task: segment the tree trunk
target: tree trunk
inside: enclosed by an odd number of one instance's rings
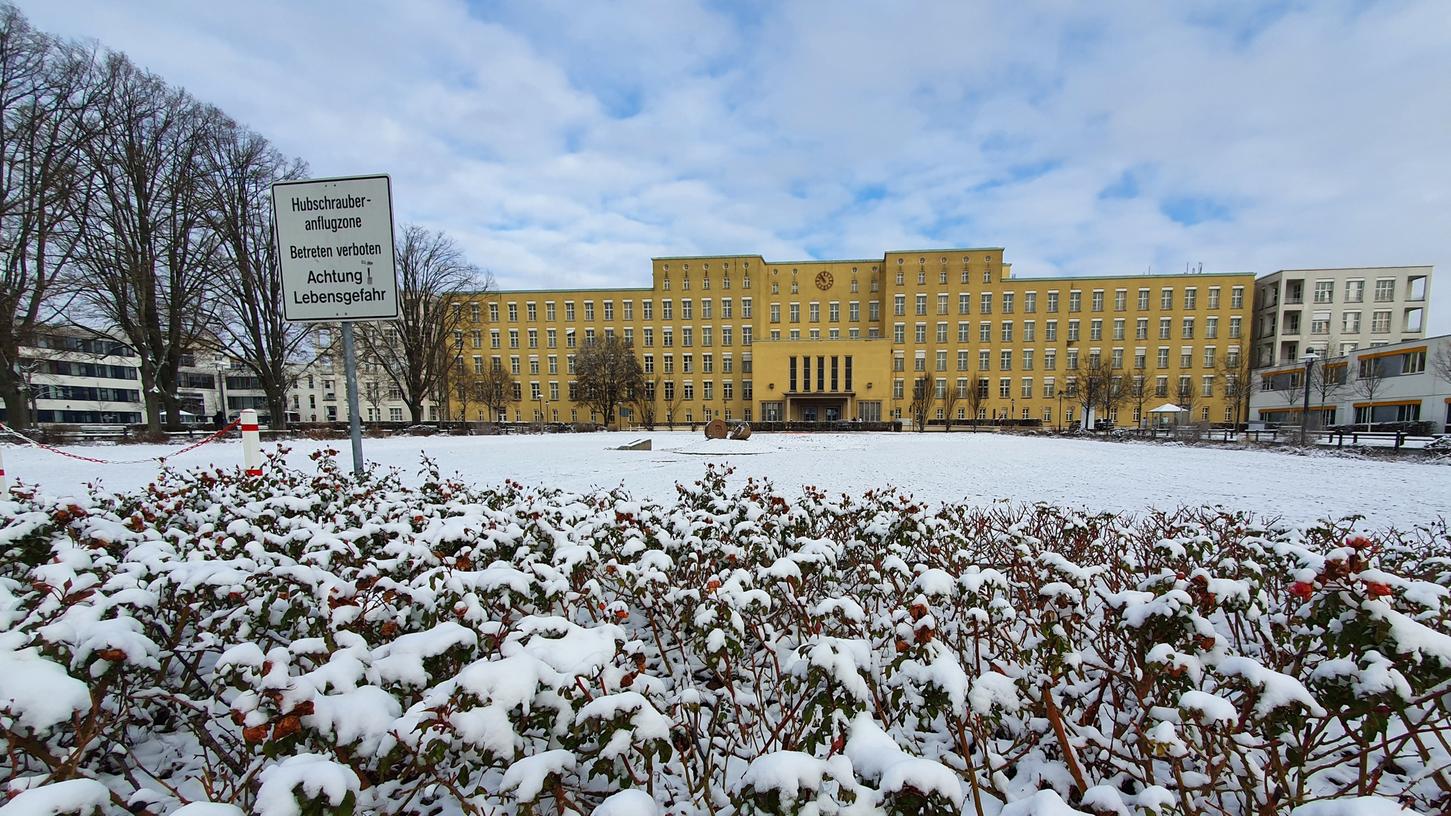
[[[0,370],[0,396],[3,400],[6,411],[6,426],[18,429],[28,428],[34,420],[31,416],[27,390],[22,387],[23,383],[13,371]]]
[[[155,373],[147,366],[143,364],[140,373],[146,428],[148,434],[159,434],[161,430],[161,408],[158,398]]]
[[[285,430],[288,426],[286,396],[285,392],[275,387],[263,387],[270,416],[269,427],[273,430]]]
[[[422,398],[411,398],[405,402],[411,418],[411,424],[417,425],[423,421],[422,402]]]

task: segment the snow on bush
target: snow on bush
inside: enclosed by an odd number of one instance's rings
[[[1443,812],[1451,805],[1451,540],[1445,526],[1353,536],[1353,520],[1293,531],[1220,509],[1189,509],[1131,517],[1036,506],[927,506],[894,489],[836,497],[809,488],[790,499],[759,480],[728,488],[727,472],[712,470],[670,501],[645,501],[617,490],[578,495],[509,483],[486,490],[441,477],[427,462],[421,488],[378,470],[356,480],[323,455],[314,476],[272,465],[263,479],[222,471],[165,474],[139,494],[58,499],[20,492],[0,504],[0,712],[6,816],[19,813],[498,814],[1132,814]]]

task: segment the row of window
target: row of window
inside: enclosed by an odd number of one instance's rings
[[[1372,295],[1374,302],[1394,302],[1397,278],[1376,278]],[[1336,285],[1335,280],[1315,280],[1313,286],[1312,299],[1315,304],[1333,304]],[[1366,284],[1364,279],[1345,280],[1343,299],[1344,303],[1363,303]],[[1406,299],[1412,301],[1424,300],[1427,277],[1423,276],[1407,277]],[[1286,280],[1285,285],[1285,302],[1291,305],[1303,303],[1303,280]]]
[[[731,380],[719,381],[719,391],[715,380],[706,380],[699,383],[700,391],[696,390],[697,383],[691,379],[677,384],[675,380],[666,380],[660,383],[658,393],[656,381],[645,382],[646,395],[650,400],[661,399],[669,403],[679,399],[689,401],[698,397],[709,402],[719,398],[726,401],[736,400],[736,382]],[[574,381],[566,381],[562,390],[560,381],[529,381],[528,399],[535,402],[546,400],[550,402],[560,402],[562,393],[571,402],[578,402],[578,384]],[[740,399],[748,401],[754,399],[752,380],[742,380],[740,384]],[[512,401],[519,402],[525,398],[524,383],[515,381],[512,385]],[[475,388],[475,399],[482,399],[482,386]]]
[[[1237,368],[1240,363],[1240,348],[1231,346],[1221,358],[1215,346],[1203,348],[1198,356],[1204,369]],[[998,352],[998,371],[1013,371],[1015,358],[1020,359],[1021,370],[1027,371],[1034,370],[1038,358],[1036,349],[1023,349],[1018,352],[1005,349]],[[1178,369],[1194,369],[1196,356],[1192,347],[1182,347],[1178,357]],[[1041,357],[1043,370],[1058,370],[1058,350],[1045,349]],[[1170,347],[1160,347],[1156,350],[1155,369],[1166,369],[1170,368],[1171,352]],[[1125,348],[1110,349],[1109,366],[1117,371],[1125,368]],[[989,349],[978,350],[976,371],[992,370],[993,354]],[[1132,367],[1137,370],[1148,369],[1147,348],[1136,348],[1133,354]],[[969,371],[971,358],[969,350],[956,350],[956,371]],[[1103,361],[1101,349],[1090,349],[1082,359],[1091,369],[1100,366]],[[1081,360],[1079,350],[1071,348],[1065,352],[1065,366],[1067,370],[1078,369]],[[939,349],[935,354],[934,371],[948,371],[949,351]],[[927,358],[926,350],[918,350],[913,358],[913,371],[927,371]],[[906,355],[902,352],[893,352],[893,371],[904,371],[906,367]]]
[[[827,303],[827,323],[841,323],[841,302],[833,301]],[[848,306],[848,322],[861,322],[861,305],[859,301],[849,301]],[[819,323],[822,315],[820,302],[809,302],[808,307],[808,322]],[[788,307],[789,323],[801,323],[801,303],[789,303]],[[870,321],[880,321],[880,303],[873,301],[868,303],[869,308],[868,312]],[[781,323],[781,304],[771,304],[769,314],[771,323]]]
[[[607,322],[616,320],[615,301],[605,300],[597,314],[595,301],[583,301],[584,321],[595,321],[598,315]],[[679,302],[680,320],[695,320],[696,301],[685,299]],[[723,298],[718,301],[720,319],[734,319],[735,301],[731,298]],[[660,320],[675,320],[675,301],[667,299],[660,302]],[[713,319],[715,301],[709,298],[698,301],[700,319]],[[640,301],[642,320],[655,320],[655,302],[651,300]],[[621,303],[622,320],[629,321],[635,320],[635,300],[626,300]],[[503,303],[508,322],[519,322],[519,302]],[[752,319],[753,301],[751,297],[740,298],[740,315],[742,319]],[[524,302],[526,322],[536,322],[539,316],[538,303]],[[546,301],[544,305],[545,321],[556,322],[558,314],[556,301]],[[564,301],[564,320],[571,323],[577,319],[576,302]],[[500,322],[501,304],[497,302],[487,303],[490,324]],[[470,322],[479,323],[483,312],[480,303],[472,302],[468,304]],[[462,320],[463,303],[453,303],[451,307],[457,320]]]
[[[1173,397],[1182,403],[1198,397],[1213,397],[1221,379],[1213,375],[1204,375],[1196,386],[1191,376],[1183,375],[1178,378],[1171,393],[1170,377],[1158,376],[1152,382],[1142,376],[1126,380],[1115,378],[1112,387],[1131,400],[1140,399]],[[1033,399],[1036,394],[1045,399],[1065,398],[1071,399],[1079,396],[1077,379],[1067,378],[1060,394],[1055,377],[1047,377],[1039,383],[1030,377],[1019,379],[1015,385],[1013,378],[1001,377],[998,381],[997,396],[1001,399]],[[969,389],[975,387],[979,399],[990,399],[990,379],[978,378],[974,382],[967,378],[957,378],[950,393],[947,378],[938,378],[933,381],[933,396],[937,399],[964,399],[970,397]],[[904,379],[893,380],[893,397],[898,400],[904,400],[908,387]],[[1226,380],[1226,390],[1234,390],[1231,374]]]
[[[1002,292],[998,297],[998,306],[1002,314],[1014,313],[1017,303],[1016,292]],[[1159,308],[1164,311],[1173,311],[1175,302],[1175,289],[1168,287],[1160,289]],[[1183,309],[1194,310],[1199,307],[1197,287],[1187,287],[1182,292]],[[1097,289],[1090,292],[1090,312],[1101,312],[1105,310],[1105,290]],[[1030,314],[1038,312],[1038,292],[1023,292],[1022,312]],[[1118,313],[1127,311],[1129,289],[1115,289],[1113,309]],[[1056,289],[1046,292],[1045,313],[1059,313],[1060,294]],[[965,315],[970,314],[973,300],[971,293],[957,293],[957,313]],[[1146,311],[1150,309],[1151,289],[1141,288],[1137,290],[1136,311]],[[994,293],[984,292],[979,295],[979,313],[992,314],[994,309]],[[1073,313],[1082,312],[1082,290],[1070,290],[1067,311]],[[1221,287],[1208,287],[1207,309],[1221,309]],[[948,293],[937,293],[935,302],[936,314],[948,315],[951,297]],[[919,315],[928,315],[929,297],[926,293],[915,294],[915,312]],[[1230,306],[1237,309],[1243,306],[1244,286],[1234,286],[1231,291]],[[893,311],[898,316],[906,314],[906,294],[893,295]]]
[[[1014,313],[1018,305],[1017,292],[998,293],[982,292],[977,299],[980,314],[992,314],[995,307],[1003,314]],[[595,301],[583,301],[583,320],[595,321],[598,315],[606,322],[615,320],[615,301],[605,300],[597,314]],[[1199,308],[1198,287],[1185,287],[1180,294],[1180,302],[1186,311]],[[1107,290],[1096,289],[1089,292],[1089,311],[1105,312]],[[1159,310],[1170,311],[1175,308],[1176,290],[1170,286],[1159,290]],[[1128,311],[1129,289],[1115,289],[1113,293],[1113,310],[1120,312]],[[1038,311],[1038,292],[1022,292],[1022,313],[1032,314]],[[1083,290],[1068,291],[1067,312],[1074,313],[1082,311]],[[1221,286],[1207,287],[1206,307],[1210,309],[1221,309]],[[1048,290],[1044,301],[1045,313],[1059,313],[1060,291]],[[1137,290],[1135,304],[1138,311],[1150,310],[1151,288],[1141,288]],[[510,322],[520,322],[520,305],[517,301],[503,304],[502,315]],[[679,300],[680,320],[694,320],[696,300]],[[957,293],[957,314],[971,314],[972,293]],[[667,299],[660,301],[660,320],[675,320],[675,301]],[[936,314],[949,314],[951,297],[947,292],[936,294]],[[1244,286],[1233,286],[1229,300],[1230,308],[1238,309],[1243,307]],[[698,300],[700,319],[713,319],[713,299]],[[732,319],[734,301],[730,297],[719,300],[721,319]],[[524,302],[524,315],[527,323],[539,320],[538,303]],[[640,301],[642,320],[655,320],[654,300]],[[928,314],[928,294],[920,293],[915,296],[915,314]],[[558,319],[557,302],[544,301],[544,320],[552,322]],[[575,301],[563,301],[565,322],[574,322],[578,315]],[[622,320],[634,321],[635,300],[621,302]],[[841,302],[828,302],[828,321],[837,323],[841,317]],[[896,315],[906,314],[906,294],[893,296],[893,308]],[[500,323],[501,303],[487,303],[489,322]],[[821,302],[811,302],[808,306],[810,322],[821,322]],[[741,318],[750,319],[752,315],[752,299],[747,297],[740,300]],[[849,302],[849,321],[861,320],[860,301]],[[480,322],[482,315],[480,303],[469,303],[470,322]],[[790,322],[800,322],[801,304],[792,302],[789,306]],[[879,320],[879,301],[868,301],[869,320]],[[771,304],[771,322],[781,322],[781,304]],[[453,308],[460,319],[463,304],[454,303]],[[793,284],[792,294],[799,293]]]
[[[986,421],[990,419],[1011,419],[1009,409],[980,407],[976,411],[978,421]],[[1071,426],[1076,422],[1077,406],[1069,405],[1064,407],[1064,421]],[[1054,410],[1050,405],[1041,410],[1040,419],[1044,425],[1054,424]],[[1228,423],[1236,421],[1234,409],[1226,406],[1223,413],[1223,421]],[[1132,421],[1136,424],[1142,422],[1144,417],[1142,408],[1136,407],[1132,410]],[[960,406],[955,409],[955,420],[967,422],[967,409]],[[1210,408],[1205,406],[1200,408],[1200,422],[1210,422]],[[1118,423],[1120,418],[1119,408],[1112,408],[1107,418],[1110,422]],[[936,421],[944,421],[946,412],[944,408],[938,406],[933,413]],[[1017,419],[1032,420],[1031,409],[1023,407]],[[896,408],[894,414],[895,418],[902,419],[902,409]]]
[[[548,355],[543,361],[535,354],[527,359],[528,373],[535,376],[545,372],[551,375],[559,373],[559,355]],[[714,373],[716,368],[716,359],[713,353],[705,353],[700,356],[700,371],[707,374]],[[680,364],[682,373],[694,373],[696,364],[696,356],[690,352],[680,355]],[[654,354],[644,354],[641,359],[643,374],[650,375],[656,374],[656,358]],[[720,357],[720,372],[727,374],[734,373],[736,359],[728,353]],[[661,371],[666,374],[674,374],[676,358],[674,354],[663,354],[661,358]],[[523,374],[523,362],[519,355],[510,355],[509,360],[509,370],[511,374],[518,376]],[[475,374],[485,374],[485,361],[483,356],[475,354],[472,358],[472,369]],[[741,373],[752,374],[753,364],[751,356],[747,354],[740,359]],[[575,355],[567,355],[565,359],[565,374],[575,374]],[[494,370],[503,369],[503,357],[493,356],[490,361]],[[462,367],[463,361],[460,356],[457,363]]]
[[[1199,321],[1193,317],[1180,318],[1178,337],[1184,339],[1195,339]],[[1220,331],[1220,318],[1207,316],[1203,323],[1204,339],[1218,339]],[[997,335],[1001,342],[1013,342],[1017,326],[1014,321],[1001,321]],[[979,321],[976,334],[979,342],[993,342],[994,324],[989,321]],[[1167,340],[1174,336],[1173,318],[1159,318],[1157,330],[1158,339]],[[1127,340],[1127,326],[1125,318],[1115,319],[1109,328],[1113,340]],[[1066,322],[1066,340],[1071,343],[1080,340],[1082,320],[1072,319]],[[1022,342],[1037,342],[1037,320],[1022,321]],[[1104,339],[1104,320],[1096,318],[1089,321],[1088,339],[1096,341]],[[1149,318],[1137,318],[1134,328],[1134,340],[1149,340]],[[1059,339],[1059,320],[1047,320],[1044,324],[1044,341],[1055,342]],[[970,342],[972,323],[960,320],[956,327],[957,343]],[[1228,337],[1235,340],[1242,335],[1242,318],[1230,317],[1228,329]],[[927,343],[928,323],[919,322],[914,325],[914,343]],[[938,344],[948,342],[949,322],[936,322],[935,339]],[[906,323],[894,323],[893,328],[893,342],[900,345],[906,342]]]
[[[708,347],[715,345],[718,336],[720,346],[733,346],[737,335],[733,326],[687,326],[678,328],[678,336],[675,327],[662,327],[659,334],[662,347],[674,347],[679,336],[679,345],[686,347],[697,345]],[[506,336],[500,329],[489,329],[489,348],[501,349],[507,335],[507,348],[516,349],[523,347],[534,349],[541,348],[541,330],[530,328],[522,336],[519,329],[509,329]],[[551,328],[543,331],[544,348],[559,348],[559,330]],[[654,347],[656,335],[654,327],[643,327],[640,336],[641,347]],[[753,341],[752,326],[739,326],[740,345],[751,346]],[[471,330],[468,335],[472,349],[483,349],[483,330]],[[573,329],[564,329],[565,348],[577,348],[579,334]],[[623,328],[620,335],[625,342],[633,346],[636,340],[635,329]],[[464,348],[465,332],[457,329],[453,337],[456,350]],[[594,328],[587,328],[582,331],[585,344],[594,342],[598,336]],[[603,328],[602,336],[608,338],[616,337],[616,330],[612,327]],[[527,345],[521,347],[521,338]]]

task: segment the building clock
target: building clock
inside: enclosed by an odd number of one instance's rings
[[[833,283],[833,277],[830,271],[824,270],[818,273],[815,278],[815,283],[818,289],[825,291],[829,289]]]

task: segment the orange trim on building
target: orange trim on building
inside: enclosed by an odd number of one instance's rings
[[[1416,405],[1418,406],[1422,404],[1422,400],[1418,399],[1412,399],[1408,400],[1396,400],[1354,403],[1353,408],[1358,409],[1368,407],[1386,407]]]
[[[1291,413],[1298,413],[1302,411],[1302,406],[1297,405],[1292,406],[1269,408],[1262,408],[1258,409],[1261,415],[1268,413],[1280,413],[1284,412]],[[1337,405],[1320,405],[1310,407],[1309,411],[1328,411],[1337,409]]]
[[[1420,346],[1390,351],[1378,352],[1361,354],[1357,355],[1357,360],[1378,359],[1385,358],[1420,352],[1427,352],[1428,346]]]

